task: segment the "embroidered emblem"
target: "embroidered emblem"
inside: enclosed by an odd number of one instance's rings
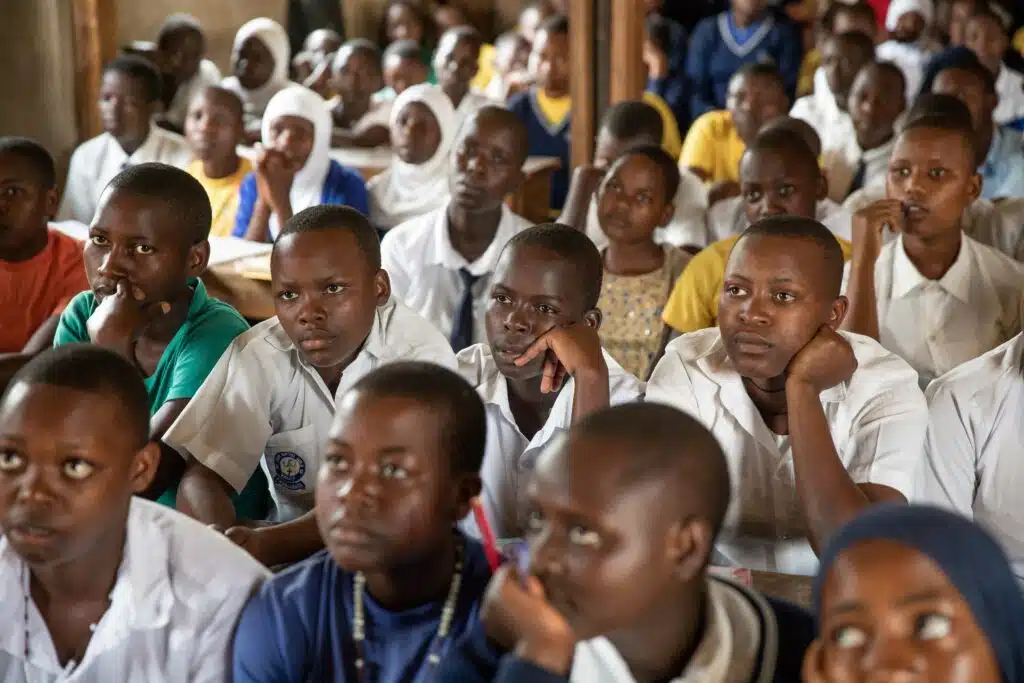
[[[278,452],[274,458],[274,468],[273,481],[277,486],[291,490],[304,490],[306,486],[302,479],[306,469],[306,465],[302,458],[293,452]]]

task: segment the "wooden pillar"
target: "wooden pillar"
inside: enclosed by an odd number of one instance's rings
[[[97,105],[104,65],[117,55],[117,0],[72,0],[72,12],[74,44],[76,119],[78,124],[79,136],[83,140],[99,134],[103,129]]]
[[[596,0],[570,0],[570,7],[570,92],[572,101],[571,140],[571,163],[573,167],[590,163],[593,157],[593,148],[599,111],[596,87],[598,83],[596,69],[597,62],[596,37]]]
[[[609,57],[610,87],[610,103],[641,98],[645,89],[647,74],[642,58],[645,12],[644,3],[637,0],[610,0],[610,53]]]

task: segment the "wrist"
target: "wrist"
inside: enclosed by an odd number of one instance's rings
[[[571,666],[575,648],[575,639],[568,634],[554,635],[550,633],[538,636],[527,636],[520,640],[515,649],[516,656],[539,667],[559,676],[568,676]]]
[[[785,387],[787,403],[794,401],[809,399],[817,401],[821,391],[811,379],[797,375],[792,375],[787,378]]]

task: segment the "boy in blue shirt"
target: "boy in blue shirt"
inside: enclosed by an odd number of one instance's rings
[[[429,363],[401,362],[382,367],[360,380],[339,402],[316,492],[316,516],[326,549],[268,581],[244,610],[237,629],[233,651],[234,683],[398,681],[410,682],[454,680],[435,676],[437,665],[455,640],[477,624],[479,603],[491,574],[481,546],[458,532],[455,525],[469,513],[472,498],[481,492],[479,473],[487,434],[484,407],[471,386],[449,370]]]

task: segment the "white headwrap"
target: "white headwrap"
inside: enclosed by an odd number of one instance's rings
[[[255,89],[245,89],[234,75],[223,80],[222,86],[236,93],[242,99],[247,119],[261,119],[268,104],[277,93],[290,84],[288,76],[290,64],[290,45],[288,36],[283,27],[277,22],[265,17],[251,20],[242,26],[234,38],[233,51],[237,52],[245,41],[251,37],[256,37],[267,47],[274,61],[273,73],[266,83]]]
[[[299,85],[292,85],[277,93],[268,103],[262,121],[262,141],[265,146],[270,147],[270,127],[275,120],[284,116],[300,117],[310,122],[314,129],[314,140],[312,149],[304,165],[295,175],[289,195],[292,211],[296,213],[321,203],[324,182],[330,167],[330,145],[332,130],[332,120],[325,102],[316,92]],[[276,237],[280,229],[276,215],[272,216],[270,223],[271,236]]]
[[[407,105],[418,101],[428,107],[438,121],[440,130],[440,142],[432,157],[422,164],[409,164],[396,156],[386,170],[373,178],[368,185],[371,203],[371,220],[378,227],[389,228],[414,217],[427,213],[444,205],[449,199],[448,177],[449,165],[449,153],[457,131],[457,121],[454,109],[447,95],[437,85],[421,84],[408,88],[396,99],[392,108],[391,127],[395,127],[398,118]]]
[[[934,21],[934,8],[932,0],[892,0],[887,12],[885,24],[886,30],[893,33],[901,16],[907,13],[916,11],[923,17],[926,28],[932,25]]]

